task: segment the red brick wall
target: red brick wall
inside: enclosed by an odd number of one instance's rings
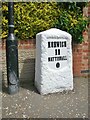
[[[73,47],[73,68],[74,76],[88,76],[89,74],[90,65],[89,64],[90,51],[89,46],[90,46],[90,42],[88,38],[90,38],[88,36],[88,32],[85,32],[83,36],[84,36],[84,42],[81,44],[74,44]]]

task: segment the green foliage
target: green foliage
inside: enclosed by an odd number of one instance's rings
[[[71,3],[65,4],[67,3],[62,3],[60,4],[59,2],[59,6],[60,8],[62,4],[63,8],[62,6],[62,11],[56,23],[55,22],[55,27],[66,31],[71,34],[74,42],[81,43],[83,40],[83,35],[82,33],[86,28],[88,22],[86,18],[84,17],[83,16],[82,7],[83,9],[82,5],[83,6],[87,3],[81,3],[83,4],[79,3],[78,4],[76,3]]]
[[[79,11],[77,12],[83,12],[83,6],[84,8],[87,4],[87,2],[60,2],[62,3],[58,3],[58,6],[66,10],[81,10]]]
[[[15,14],[14,12],[15,24],[14,22],[15,26],[15,32],[16,36],[20,39],[25,39],[34,38],[38,32],[48,29],[52,27],[53,27],[54,24],[60,13],[60,11],[57,6],[57,3],[44,3],[30,2],[28,3],[15,3],[14,8]],[[7,6],[4,2],[3,7],[3,38],[7,37],[7,23],[8,25],[7,16]]]
[[[2,8],[3,17],[2,18],[2,38],[6,38],[7,36],[8,23],[8,19],[7,21],[8,17],[8,10],[7,3],[3,3]]]
[[[38,32],[46,30],[52,27],[54,27],[59,28],[68,32],[73,36],[73,40],[77,42],[82,42],[83,39],[82,34],[82,33],[85,29],[87,24],[87,20],[83,17],[82,9],[84,5],[85,6],[86,3],[65,3],[59,2],[61,3],[49,2],[39,2],[41,3],[35,2],[22,2],[24,3],[18,2],[17,4],[17,1],[14,5],[14,14],[15,22],[14,20],[15,28],[15,33],[18,38],[22,40],[25,39],[35,38],[35,37]],[[8,10],[7,3],[3,3],[2,8],[3,17],[2,22],[2,38],[6,39],[8,32]]]

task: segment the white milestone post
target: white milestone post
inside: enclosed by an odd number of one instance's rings
[[[72,62],[72,48],[71,44],[72,40],[72,36],[68,33],[64,31],[54,28],[52,28],[43,32],[38,33],[36,36],[36,54],[35,71],[35,85],[39,92],[44,95],[45,94],[58,92],[62,92],[64,90],[73,90],[73,79]]]

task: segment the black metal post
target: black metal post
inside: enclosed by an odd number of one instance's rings
[[[8,24],[9,28],[8,33],[8,37],[6,41],[6,54],[7,68],[7,76],[8,86],[9,94],[14,94],[18,92],[19,90],[19,80],[18,65],[18,42],[14,34],[14,3],[12,2],[8,2]]]

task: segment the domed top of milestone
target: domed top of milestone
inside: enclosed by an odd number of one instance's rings
[[[71,39],[72,35],[71,37],[71,34],[70,34],[65,31],[55,28],[51,28],[51,29],[44,31],[41,32],[36,35],[41,35],[48,36],[48,38],[52,37],[50,38],[55,37],[62,37],[66,39]]]

